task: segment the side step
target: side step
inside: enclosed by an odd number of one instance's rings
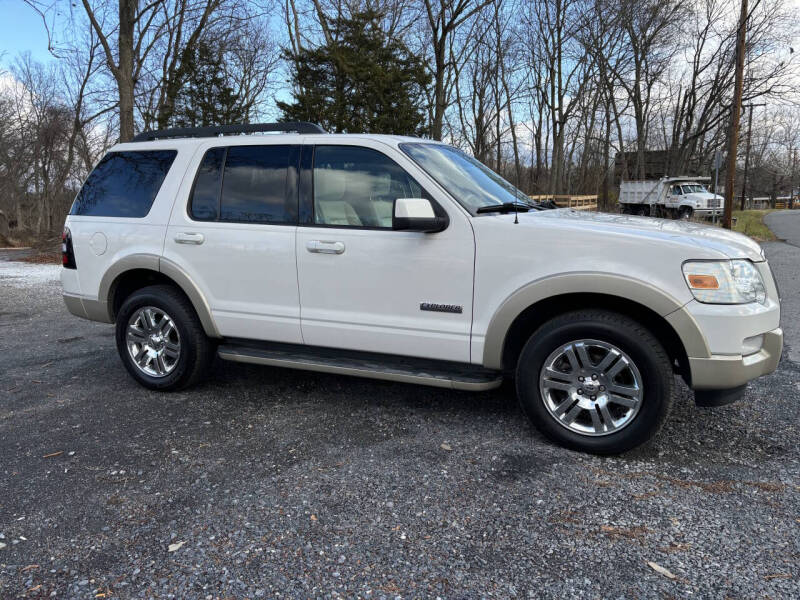
[[[288,344],[242,341],[219,345],[218,356],[225,360],[363,377],[462,390],[481,391],[496,388],[502,384],[502,373],[469,364],[391,355]]]

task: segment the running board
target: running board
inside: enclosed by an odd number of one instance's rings
[[[360,352],[277,343],[244,342],[220,345],[217,352],[220,358],[231,361],[322,372],[440,387],[459,390],[482,391],[499,387],[502,382],[502,373],[468,364],[374,353]]]

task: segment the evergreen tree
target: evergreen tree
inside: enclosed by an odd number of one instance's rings
[[[195,127],[247,123],[248,112],[242,105],[238,95],[228,83],[224,75],[224,59],[222,49],[202,40],[189,61],[184,62],[181,68],[181,78],[184,82],[182,91],[178,94],[170,124],[177,127]]]
[[[380,13],[371,9],[337,19],[332,28],[331,42],[316,49],[304,49],[295,55],[285,53],[293,68],[292,82],[296,91],[293,103],[277,102],[278,108],[283,111],[283,119],[317,122],[330,132],[420,134],[424,131],[425,114],[423,110],[424,91],[430,80],[422,61],[411,53],[400,40],[388,38],[380,26]]]

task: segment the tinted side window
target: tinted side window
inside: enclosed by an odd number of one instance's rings
[[[225,155],[225,147],[209,149],[204,156],[198,170],[193,189],[189,212],[194,220],[216,220],[218,216],[220,188],[222,181],[222,166]]]
[[[87,179],[73,203],[70,214],[75,215],[140,218],[147,215],[177,153],[173,150],[155,150],[151,151],[130,151],[109,153],[98,164]]]
[[[236,146],[228,149],[223,178],[221,204],[221,220],[284,224],[297,222],[297,199],[287,197],[287,176],[290,150],[290,146],[271,146]]]
[[[345,226],[391,228],[393,206],[395,198],[415,198],[426,197],[420,185],[394,161],[377,151],[361,147],[347,146],[316,146],[314,157],[313,186],[314,204],[314,223],[319,224]]]

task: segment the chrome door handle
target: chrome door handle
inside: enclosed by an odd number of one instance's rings
[[[308,252],[330,254],[342,254],[345,250],[345,245],[343,242],[333,241],[325,241],[315,240],[306,242],[306,248]]]
[[[204,242],[204,235],[200,233],[182,232],[176,234],[174,239],[176,243],[183,244],[188,244],[199,245]]]

